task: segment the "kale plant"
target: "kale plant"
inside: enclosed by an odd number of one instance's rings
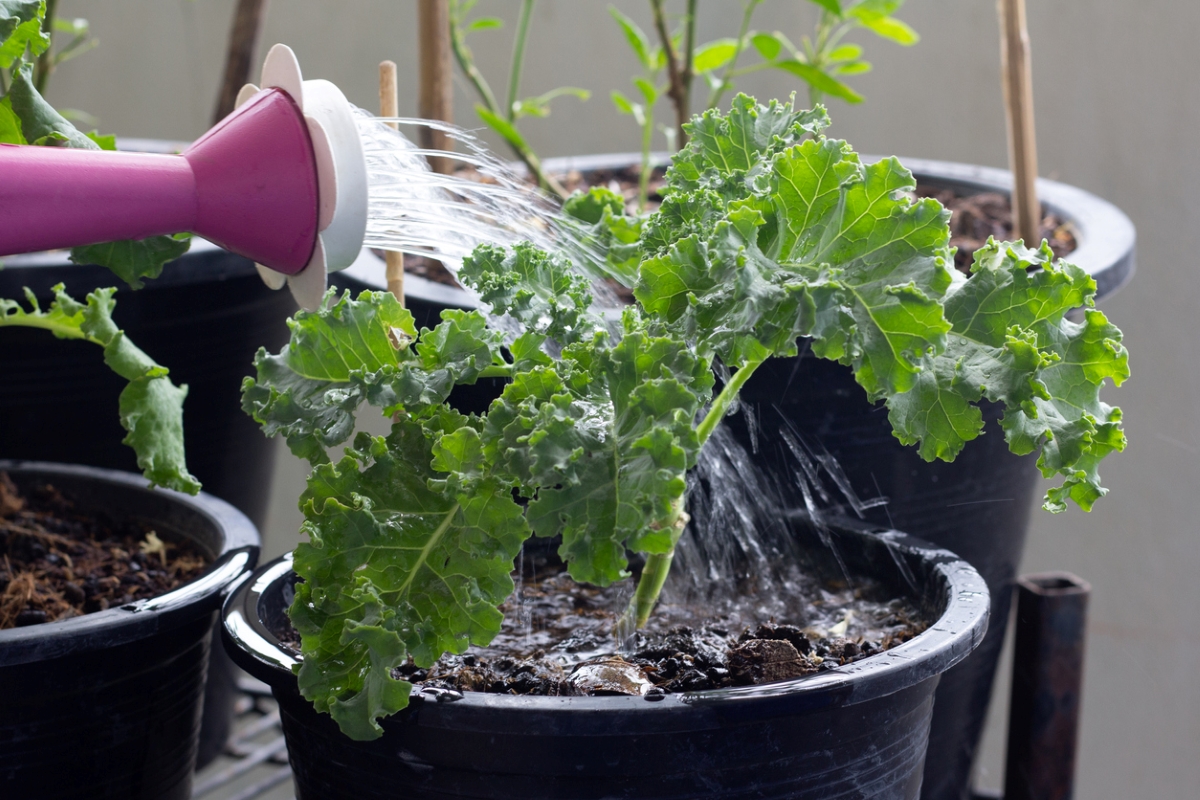
[[[598,242],[609,241],[636,299],[614,326],[592,309],[588,281],[564,259],[525,244],[508,249],[481,245],[464,264],[460,276],[506,324],[493,329],[482,311],[446,310],[436,328],[416,330],[411,314],[386,292],[329,298],[326,308],[292,319],[290,343],[277,355],[259,352],[256,378],[244,382],[244,408],[313,467],[301,504],[308,541],[296,547],[293,566],[302,579],[289,613],[301,637],[300,691],[354,739],[381,736],[378,720],[406,706],[412,686],[392,673],[409,659],[428,668],[444,653],[487,644],[501,628],[499,606],[512,591],[513,560],[528,537],[561,537],[560,552],[573,579],[604,585],[630,577],[629,553],[645,558],[624,624],[643,625],[653,610],[686,520],[685,476],[749,377],[768,357],[796,355],[798,337],[808,337],[813,354],[848,365],[870,398],[885,403],[897,437],[928,459],[951,459],[984,428],[977,403],[984,398],[1006,405],[1002,426],[1014,453],[1039,451],[1042,473],[1065,478],[1045,499],[1048,510],[1061,511],[1069,498],[1086,510],[1103,494],[1096,467],[1106,454],[1125,447],[1120,412],[1098,399],[1105,378],[1119,385],[1129,374],[1120,332],[1092,304],[1096,284],[1081,269],[1018,243],[990,242],[977,253],[970,278],[954,270],[946,210],[933,199],[913,199],[913,176],[894,158],[866,165],[845,142],[823,137],[827,113],[738,95],[729,113],[707,112],[689,123],[689,144],[672,159],[661,209],[643,219],[626,218],[622,199],[601,188],[568,204]],[[483,415],[463,415],[447,402],[453,386],[504,377],[504,390]],[[365,402],[394,420],[388,436],[354,435],[356,413]],[[640,230],[634,257],[628,253],[628,231]],[[350,442],[335,460],[327,450]],[[1065,314],[1083,306],[1080,323]]]
[[[55,299],[43,310],[32,292],[25,290],[26,306],[17,300],[0,298],[0,327],[40,328],[59,338],[84,340],[103,347],[105,363],[128,382],[119,399],[120,420],[127,433],[124,442],[135,450],[138,465],[152,484],[195,494],[201,487],[185,466],[181,407],[188,388],[173,385],[166,370],[128,340],[112,319],[114,288],[91,292],[83,303],[69,297],[61,285],[54,288]],[[42,98],[34,82],[43,83],[51,70],[86,45],[87,25],[79,21],[66,26],[76,39],[50,57],[51,35],[47,33],[46,0],[0,0],[0,78],[4,93],[0,101],[0,143],[74,147],[93,149],[115,149],[114,138],[81,133]],[[106,265],[134,288],[141,287],[141,279],[157,277],[165,262],[178,257],[189,248],[186,239],[168,236],[136,241],[117,242],[74,249],[72,259],[79,263]],[[38,65],[38,79],[34,77],[34,59]]]

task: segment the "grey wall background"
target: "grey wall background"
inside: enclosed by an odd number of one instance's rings
[[[1200,622],[1200,548],[1194,528],[1200,504],[1200,371],[1192,366],[1200,278],[1194,256],[1200,249],[1199,159],[1191,146],[1200,123],[1195,31],[1200,28],[1200,4],[1189,0],[1029,0],[1042,174],[1097,192],[1122,207],[1138,224],[1140,270],[1133,283],[1104,307],[1126,332],[1135,378],[1108,397],[1125,408],[1131,446],[1104,471],[1112,493],[1090,514],[1036,515],[1024,570],[1069,569],[1091,580],[1094,588],[1077,797],[1085,798],[1195,798],[1200,779]],[[993,0],[911,0],[901,15],[924,36],[911,50],[860,35],[876,70],[854,81],[868,101],[857,108],[833,103],[834,131],[861,151],[1006,165],[1004,121],[998,77],[998,28]],[[190,139],[206,129],[215,101],[234,0],[62,0],[63,13],[89,17],[102,45],[56,74],[48,95],[57,106],[83,109],[99,116],[102,130],[127,135]],[[530,120],[527,134],[543,155],[630,150],[638,145],[633,121],[615,115],[607,96],[611,88],[626,88],[637,67],[600,0],[541,0],[534,23],[526,86],[531,94],[565,83],[594,90],[589,103],[561,99],[547,120]],[[332,79],[360,106],[376,106],[376,63],[387,57],[401,64],[401,109],[415,114],[415,3],[411,0],[273,0],[264,41],[293,45],[308,76]],[[285,462],[272,489],[275,509],[266,532],[268,552],[279,553],[294,540],[299,517],[294,508],[304,470]],[[802,0],[768,0],[755,27],[782,30],[796,39],[813,17]],[[741,4],[730,0],[701,2],[701,36],[734,35]],[[502,86],[509,45],[508,32],[484,32],[473,41],[483,67]],[[984,784],[998,786],[1003,746],[1001,720],[994,718],[980,772]],[[788,79],[765,76],[744,86],[764,97],[802,88]],[[515,18],[516,0],[482,0],[478,11]],[[457,121],[473,127],[467,90],[458,87]],[[616,0],[618,6],[645,22],[642,0]]]

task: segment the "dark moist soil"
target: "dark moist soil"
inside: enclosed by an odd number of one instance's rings
[[[973,253],[985,244],[990,235],[1002,241],[1014,239],[1011,203],[1008,194],[988,192],[972,195],[960,195],[954,189],[919,183],[916,192],[917,196],[934,198],[951,211],[951,246],[957,248],[955,266],[965,274],[971,266]],[[639,166],[594,170],[585,174],[578,171],[556,176],[567,191],[585,190],[594,186],[605,186],[624,197],[631,212],[635,212],[638,192]],[[1054,213],[1044,213],[1041,228],[1041,238],[1047,240],[1057,259],[1065,257],[1076,249],[1077,244],[1071,224]],[[405,256],[406,271],[449,286],[459,286],[453,274],[439,262],[428,258]],[[660,169],[650,181],[648,198],[650,207],[656,207],[661,200],[660,191],[664,184],[664,171]]]
[[[7,473],[0,470],[0,629],[54,622],[160,595],[198,576],[208,564],[202,554],[189,544],[163,540],[150,527],[133,521],[116,521],[101,513],[86,512],[48,482],[18,488]]]
[[[527,573],[513,597],[500,607],[505,616],[502,631],[487,648],[472,647],[463,655],[445,655],[431,668],[423,670],[410,662],[393,673],[421,687],[516,695],[569,696],[633,695],[653,700],[671,693],[770,683],[811,675],[879,653],[913,638],[928,627],[917,607],[869,581],[818,583],[805,587],[805,603],[799,619],[745,623],[754,616],[753,601],[727,607],[713,620],[710,606],[702,608],[662,601],[647,626],[617,652],[613,625],[629,599],[630,581],[603,589],[573,582],[556,558],[523,559]],[[274,631],[286,648],[299,655],[299,636],[289,624],[287,630]]]

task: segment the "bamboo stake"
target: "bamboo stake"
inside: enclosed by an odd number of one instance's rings
[[[398,117],[398,106],[397,64],[389,60],[381,62],[379,69],[380,73],[379,95],[380,101],[380,116],[385,117]],[[402,253],[385,250],[386,276],[387,287],[403,307],[404,304],[404,257]],[[394,129],[398,128],[396,123],[388,123]]]
[[[1039,246],[1041,239],[1041,209],[1037,194],[1036,182],[1038,172],[1032,86],[1030,46],[1026,19],[1025,0],[997,0],[1001,27],[1002,82],[1006,108],[1010,167],[1014,176],[1014,189],[1012,197],[1014,231],[1030,247]]]
[[[420,89],[419,94],[418,113],[421,118],[441,121],[449,123],[453,121],[452,56],[448,0],[418,0],[419,74]],[[446,132],[422,126],[419,131],[419,141],[422,148],[448,151],[453,149],[452,141]],[[429,164],[436,173],[448,174],[453,167],[447,158],[429,158]]]
[[[237,95],[241,88],[250,81],[257,43],[268,4],[267,0],[238,0],[230,36],[226,63],[222,86],[213,120],[214,125],[234,110]]]

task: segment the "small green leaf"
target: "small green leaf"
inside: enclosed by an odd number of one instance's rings
[[[143,279],[153,279],[159,277],[165,264],[179,258],[190,249],[190,234],[181,236],[158,236],[137,240],[126,240],[72,248],[70,259],[74,263],[84,265],[100,265],[108,268],[135,290],[143,288]]]
[[[609,94],[619,112],[629,115],[635,114],[634,105],[621,91],[614,90]],[[0,126],[3,126],[3,118],[0,116]],[[0,127],[0,133],[4,130]]]
[[[86,133],[85,136],[96,144],[101,150],[110,151],[117,151],[116,135],[102,135],[94,130]]]
[[[466,30],[470,32],[492,29],[498,29],[503,27],[504,23],[502,19],[493,17],[481,17],[472,21],[467,25]]]
[[[820,92],[842,99],[849,103],[854,104],[862,102],[863,97],[849,87],[814,66],[793,59],[775,62],[774,66],[797,76],[804,80]]]
[[[809,1],[834,14],[840,16],[842,12],[839,0],[811,0]]]
[[[10,98],[6,96],[0,100],[0,143],[9,144],[28,144],[22,132],[19,119],[12,110]]]
[[[830,62],[853,61],[859,59],[863,53],[863,47],[853,44],[842,44],[828,54],[827,58]]]
[[[693,59],[693,68],[696,73],[703,73],[719,69],[727,64],[734,58],[738,51],[738,42],[733,39],[720,39],[701,46],[695,53]]]
[[[905,46],[915,45],[919,40],[919,35],[907,24],[887,14],[872,10],[868,2],[847,10],[848,16],[858,19],[859,23],[879,36]]]
[[[653,71],[659,66],[655,63],[656,57],[649,39],[642,29],[630,18],[613,6],[609,6],[610,14],[621,28],[625,35],[627,41],[643,67],[648,71]]]
[[[751,38],[751,43],[763,59],[769,62],[775,60],[783,49],[783,43],[778,33],[755,33]]]
[[[476,104],[475,109],[480,119],[502,137],[510,144],[519,149],[526,150],[528,146],[518,129],[504,118],[494,113],[481,104]]]
[[[872,67],[871,64],[865,61],[856,61],[838,65],[834,67],[835,72],[840,75],[850,75],[863,74],[871,71]]]
[[[633,82],[641,93],[648,107],[653,106],[657,101],[659,95],[659,91],[651,82],[641,76],[633,78]]]

